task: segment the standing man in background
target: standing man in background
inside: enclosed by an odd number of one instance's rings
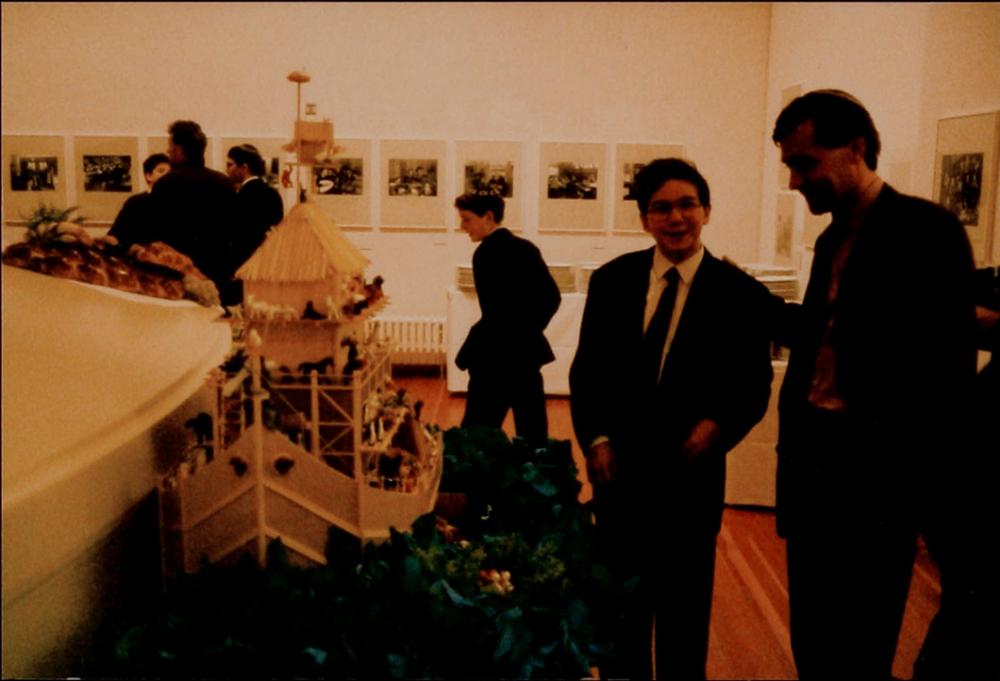
[[[516,434],[539,447],[547,441],[548,426],[541,366],[556,359],[543,332],[560,305],[561,294],[537,247],[500,226],[504,216],[504,199],[496,194],[481,195],[469,193],[455,199],[461,227],[478,246],[473,255],[473,273],[482,317],[472,327],[456,358],[456,365],[470,374],[466,407],[462,427],[480,426],[501,427],[508,411],[513,410]]]
[[[876,174],[880,138],[869,113],[853,96],[838,90],[816,90],[794,100],[779,114],[772,136],[790,173],[790,189],[800,191],[813,214],[832,213],[832,222],[817,239],[808,286],[801,306],[781,305],[778,336],[792,350],[779,401],[777,513],[779,533],[787,539],[791,642],[800,679],[890,679],[920,532],[942,570],[942,603],[963,588],[951,578],[962,574],[963,550],[952,543],[953,530],[968,520],[960,476],[974,471],[965,418],[976,373],[976,330],[972,290],[973,260],[964,228],[955,216],[936,204],[897,192]]]
[[[151,206],[154,214],[155,236],[151,241],[159,240],[190,257],[197,268],[214,282],[222,296],[231,275],[228,251],[235,229],[237,212],[236,193],[227,175],[205,167],[206,135],[195,121],[180,120],[172,123],[169,128],[168,154],[172,169],[153,186]],[[223,304],[229,304],[223,296]]]
[[[283,203],[280,194],[263,179],[266,172],[266,165],[257,148],[249,143],[230,147],[227,155],[226,172],[237,190],[236,205],[236,228],[229,247],[231,276],[261,245],[270,229],[280,223],[284,216]],[[242,301],[242,287],[240,281],[230,281],[227,297],[232,305]]]
[[[571,410],[576,437],[587,460],[588,476],[594,490],[595,513],[600,550],[620,581],[638,575],[637,591],[626,606],[626,626],[610,633],[616,644],[616,656],[599,664],[602,678],[657,678],[705,679],[717,535],[722,523],[726,455],[766,413],[772,379],[770,330],[763,321],[770,305],[767,288],[739,269],[715,257],[704,248],[699,237],[711,214],[709,184],[693,164],[680,158],[656,159],[637,172],[633,189],[643,227],[655,241],[654,247],[621,255],[596,270],[590,279],[577,352],[570,371]]]

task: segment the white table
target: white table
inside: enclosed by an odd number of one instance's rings
[[[586,295],[581,293],[563,293],[559,308],[544,332],[555,354],[555,361],[543,366],[542,371],[546,395],[569,395],[569,369],[576,351]],[[460,290],[453,288],[448,291],[447,340],[447,387],[450,392],[466,392],[468,384],[468,372],[459,370],[455,365],[455,358],[471,327],[481,317],[477,296],[474,290]]]
[[[153,491],[160,455],[172,452],[170,418],[182,435],[186,406],[196,414],[199,405],[191,401],[200,394],[209,371],[222,362],[231,344],[231,330],[218,311],[187,301],[162,300],[51,277],[3,265],[2,282],[2,532],[3,678],[63,675],[61,668],[49,666],[56,653],[66,649],[75,634],[88,634],[102,608],[102,596],[125,587],[107,583],[104,562],[116,550],[105,541]],[[132,556],[133,547],[124,547],[114,557]]]

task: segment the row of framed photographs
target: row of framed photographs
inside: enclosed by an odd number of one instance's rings
[[[223,137],[210,139],[205,163],[222,171],[227,150],[236,144],[252,143],[260,150],[268,168],[267,181],[279,188],[283,180],[308,189],[314,200],[328,210],[340,226],[352,228],[444,229],[455,195],[466,192],[497,193],[506,199],[505,227],[521,230],[525,201],[537,196],[540,230],[600,233],[606,230],[609,204],[613,231],[638,232],[642,230],[630,191],[635,172],[653,158],[684,155],[684,146],[663,144],[624,144],[584,143],[539,143],[537,173],[528,174],[524,142],[484,141],[388,140],[337,139],[338,155],[325,166],[296,166],[284,148],[286,138]],[[166,136],[130,137],[107,136],[3,135],[3,196],[7,221],[26,217],[41,203],[77,206],[90,223],[111,222],[128,196],[146,189],[140,166],[148,154],[166,150]]]

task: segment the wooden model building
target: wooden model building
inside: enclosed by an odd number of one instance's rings
[[[411,405],[404,392],[393,389],[388,348],[365,337],[365,321],[386,303],[379,278],[366,284],[362,274],[368,262],[318,207],[306,201],[295,206],[237,273],[245,284],[241,349],[215,376],[214,414],[205,417],[199,447],[211,446],[211,461],[186,461],[159,482],[164,574],[197,570],[203,561],[227,563],[249,552],[263,564],[267,542],[280,537],[290,557],[304,564],[324,564],[328,532],[332,526],[364,541],[387,538],[390,526],[404,532],[417,517],[434,509],[441,472],[441,433],[419,421],[419,404]]]

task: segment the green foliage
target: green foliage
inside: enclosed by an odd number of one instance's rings
[[[62,209],[41,202],[34,212],[26,218],[26,242],[41,243],[57,239],[57,233],[55,228],[59,223],[68,222],[82,225],[86,218],[82,216],[73,216],[74,212],[78,210],[78,205]]]
[[[332,530],[325,567],[305,569],[290,565],[280,539],[270,543],[266,570],[248,561],[230,569],[206,564],[200,572],[170,583],[158,613],[122,632],[114,652],[93,671],[99,675],[231,677],[235,676],[421,678],[480,678],[585,677],[606,651],[596,622],[616,623],[624,594],[595,557],[589,509],[577,502],[579,486],[568,443],[555,442],[537,451],[494,430],[447,431],[444,474],[451,490],[468,493],[470,511],[458,526],[465,540],[451,541],[439,529],[433,513],[419,518],[408,533],[392,531],[388,542],[360,546]],[[492,570],[510,572],[511,592],[494,591],[483,576]]]

